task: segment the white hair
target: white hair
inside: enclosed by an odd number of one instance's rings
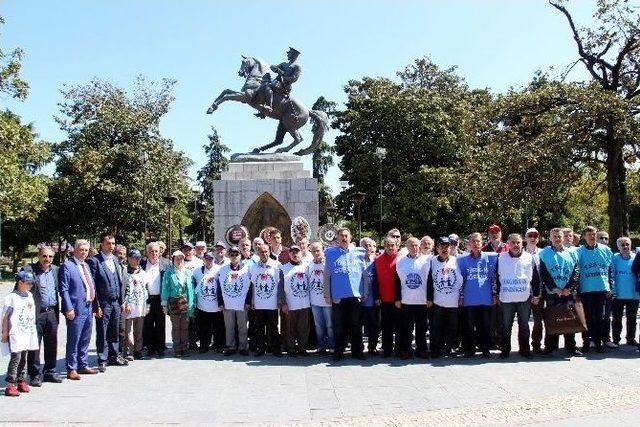
[[[90,246],[90,244],[88,240],[84,239],[77,239],[74,244],[74,249],[77,249],[83,246],[91,247]]]
[[[146,251],[148,252],[155,247],[156,248],[160,251],[160,245],[159,243],[154,241],[155,242],[151,242],[146,245]]]
[[[616,242],[618,249],[621,250],[621,245],[623,241],[628,241],[631,246],[631,242],[632,243],[630,238],[629,237],[621,236],[623,237],[619,237]]]

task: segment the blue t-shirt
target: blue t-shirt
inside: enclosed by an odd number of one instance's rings
[[[351,297],[360,297],[360,284],[365,267],[364,258],[364,248],[354,248],[344,249],[340,247],[330,247],[325,250],[325,268],[328,272],[330,282],[331,298],[336,299]]]
[[[369,262],[365,261],[365,269],[362,275],[360,290],[360,294],[364,296],[364,291],[365,281],[369,283],[370,291],[367,297],[367,299],[362,301],[362,307],[374,307],[375,295],[374,297],[376,287],[375,284],[375,264],[373,261]]]
[[[620,253],[616,253],[613,257],[613,269],[614,283],[616,299],[640,299],[640,295],[637,291],[636,285],[637,283],[637,276],[632,272],[631,267],[636,254],[631,253],[629,259],[624,259]]]
[[[613,256],[611,249],[607,246],[602,244],[596,243],[595,247],[591,248],[581,245],[576,251],[578,256],[580,273],[579,276],[579,289],[581,293],[603,291],[610,291],[609,274]]]
[[[544,265],[551,276],[556,286],[563,290],[568,283],[578,261],[576,251],[566,248],[562,251],[555,251],[552,246],[546,246],[539,254],[540,260]],[[547,287],[547,291],[550,292],[553,290]]]
[[[482,252],[478,258],[474,258],[471,254],[457,258],[458,266],[462,274],[463,282],[463,302],[464,306],[469,306],[492,305],[493,290],[498,254],[494,252]]]

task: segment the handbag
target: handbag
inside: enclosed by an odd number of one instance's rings
[[[179,315],[186,314],[188,310],[188,304],[186,296],[178,296],[180,297],[170,298],[169,301],[169,315]]]
[[[544,311],[544,315],[545,333],[551,335],[570,334],[579,333],[587,331],[586,321],[583,306],[581,302],[565,303],[557,305],[551,305],[546,307]]]

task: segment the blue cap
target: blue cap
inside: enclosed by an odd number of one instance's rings
[[[448,236],[444,236],[439,238],[437,244],[440,245],[440,244],[445,245],[449,245],[452,243],[450,238]]]
[[[189,248],[192,249],[194,248],[193,244],[189,243],[191,242],[185,241],[187,242],[183,242],[181,246],[181,249]]]
[[[35,279],[34,276],[31,272],[23,271],[19,271],[15,276],[15,279],[17,283],[19,281],[34,282]]]
[[[141,259],[142,257],[142,256],[141,252],[137,249],[131,249],[130,251],[129,249],[127,256],[130,257],[138,259]]]
[[[206,252],[203,256],[204,258],[215,259],[215,256],[212,251],[211,253],[210,251],[208,252]]]

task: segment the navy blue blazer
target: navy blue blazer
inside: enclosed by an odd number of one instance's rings
[[[119,262],[116,256],[112,257],[116,267],[116,274],[112,274],[106,264],[102,253],[100,253],[94,257],[86,259],[95,282],[97,299],[100,306],[112,301],[117,300],[122,304],[122,299],[119,274],[118,275]]]
[[[62,305],[62,312],[66,314],[69,310],[74,310],[77,315],[85,309],[87,296],[85,286],[77,265],[75,258],[71,258],[63,263],[58,270],[58,289]],[[94,297],[93,306],[93,311],[97,311],[97,302]]]

